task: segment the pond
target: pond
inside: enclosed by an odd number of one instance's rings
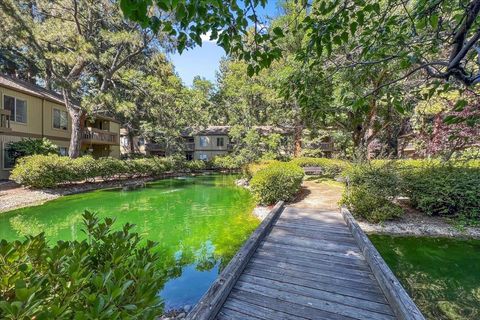
[[[369,237],[382,256],[421,310],[427,319],[446,319],[450,320],[465,319],[480,319],[480,240],[459,240],[443,238],[411,237],[399,237],[372,235]]]
[[[22,239],[28,234],[36,234],[43,231],[49,241],[83,239],[82,212],[86,210],[97,212],[100,217],[115,217],[117,229],[127,222],[136,224],[134,231],[139,233],[144,238],[158,242],[162,256],[161,267],[167,277],[161,294],[167,310],[195,304],[206,291],[222,269],[230,260],[242,244],[259,224],[259,220],[252,214],[255,203],[249,191],[234,185],[235,175],[208,175],[203,176],[167,179],[147,184],[146,188],[129,191],[118,189],[102,190],[63,197],[38,206],[19,209],[0,215],[0,238],[9,240]]]

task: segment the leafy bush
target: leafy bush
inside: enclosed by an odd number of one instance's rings
[[[251,163],[247,165],[242,168],[243,176],[248,179],[250,179],[259,171],[271,165],[272,164],[278,164],[282,162],[275,160],[265,160],[263,161]]]
[[[9,154],[9,156],[15,159],[26,156],[38,154],[45,155],[58,153],[58,147],[46,138],[39,139],[29,138],[24,138],[17,142],[12,142],[8,143],[6,150]]]
[[[269,205],[281,200],[288,201],[293,200],[295,196],[300,190],[304,174],[303,169],[296,165],[291,163],[273,162],[255,171],[250,182],[251,189],[258,199],[260,203]]]
[[[329,177],[335,177],[341,174],[345,170],[349,167],[349,163],[345,161],[337,159],[324,158],[320,158],[300,157],[301,158],[296,158],[290,161],[301,167],[319,167],[323,170],[323,175]]]
[[[111,231],[114,220],[106,218],[103,223],[93,214],[86,212],[83,216],[88,239],[81,241],[59,241],[55,246],[49,246],[44,235],[30,236],[24,241],[0,241],[0,272],[1,276],[0,287],[0,319],[152,319],[161,314],[162,304],[157,294],[163,282],[162,276],[156,267],[159,258],[157,254],[152,252],[155,243],[150,242],[140,245],[141,239],[138,234],[131,232],[133,225],[127,224],[119,231]]]
[[[214,157],[211,164],[213,168],[217,169],[230,170],[236,170],[240,168],[241,164],[237,158],[229,155],[224,155],[226,156],[218,156]]]
[[[105,158],[95,159],[89,156],[73,159],[56,155],[34,155],[19,159],[16,165],[12,171],[11,178],[23,185],[38,188],[45,188],[54,187],[63,183],[70,183],[80,181],[91,180],[100,177],[104,180],[150,176],[157,176],[174,170],[180,172],[186,170],[197,170],[204,167],[205,164],[201,164],[195,161],[191,162],[187,162],[176,158],[148,158],[128,160],[120,160],[112,158]]]
[[[371,222],[378,222],[391,219],[400,216],[403,212],[402,208],[392,201],[400,194],[401,188],[401,180],[394,164],[387,162],[381,162],[379,163],[359,164],[351,167],[346,173],[348,185],[342,196],[341,203],[349,207],[354,215],[365,219]]]
[[[189,170],[194,172],[197,171],[205,170],[206,166],[206,165],[205,161],[199,160],[193,160],[191,161],[187,161],[185,165]]]
[[[399,171],[403,180],[403,193],[410,198],[413,207],[429,215],[461,216],[470,219],[478,219],[480,215],[480,167],[478,161],[462,162],[450,162],[442,163],[434,161],[405,161],[399,163]]]

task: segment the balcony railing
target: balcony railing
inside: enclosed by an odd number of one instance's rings
[[[100,144],[117,145],[119,144],[118,135],[115,133],[94,128],[88,127],[83,130],[82,137],[83,141],[86,142],[96,144]]]
[[[10,124],[10,116],[11,114],[9,110],[1,109],[0,110],[0,132],[4,132],[11,131]]]
[[[146,149],[150,151],[165,151],[166,147],[167,146],[163,143],[146,143]]]

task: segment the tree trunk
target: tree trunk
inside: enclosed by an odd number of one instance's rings
[[[303,125],[301,117],[301,111],[297,103],[295,102],[293,107],[294,107],[295,122],[294,127],[294,157],[298,157],[301,155],[302,149],[302,143]]]
[[[135,153],[134,138],[134,136],[130,131],[129,129],[128,137],[129,141],[130,153],[133,154]]]
[[[63,93],[65,105],[70,116],[72,123],[72,129],[70,141],[69,152],[69,158],[76,158],[80,156],[81,143],[82,135],[82,123],[84,112],[82,109],[77,106],[73,105],[73,104],[70,100],[70,95],[68,90],[64,89],[62,91]]]

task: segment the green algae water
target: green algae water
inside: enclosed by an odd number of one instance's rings
[[[136,224],[134,231],[139,233],[142,237],[159,243],[158,249],[161,254],[161,268],[165,275],[165,283],[160,293],[165,303],[166,310],[194,305],[206,291],[222,269],[258,225],[259,221],[252,213],[255,203],[249,191],[234,185],[235,177],[230,175],[209,175],[203,176],[168,179],[147,184],[146,188],[129,191],[117,189],[103,190],[62,197],[39,206],[20,209],[0,214],[0,239],[24,239],[25,235],[44,232],[49,241],[83,239],[82,213],[86,210],[98,213],[99,217],[116,217],[115,227],[119,228],[126,222]]]
[[[372,235],[369,237],[386,262],[404,286],[427,319],[446,319],[450,320],[469,319],[480,319],[480,240],[461,240],[442,238],[412,237],[399,237]]]

